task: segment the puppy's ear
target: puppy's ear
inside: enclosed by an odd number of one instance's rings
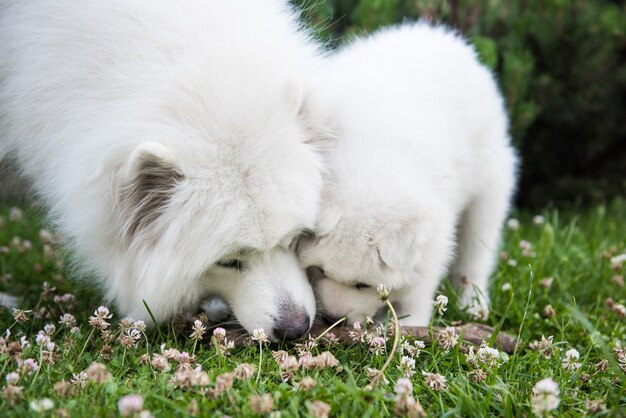
[[[294,109],[306,129],[306,135],[305,142],[311,145],[319,152],[327,152],[334,144],[339,135],[339,123],[330,110],[330,106],[326,104],[320,95],[316,93],[312,87],[305,84],[301,78],[293,76],[287,83],[287,99],[290,107]]]
[[[127,162],[122,169],[122,183],[120,188],[121,222],[124,234],[127,238],[131,238],[152,224],[161,214],[168,203],[177,184],[183,180],[184,176],[174,161],[174,157],[168,148],[160,144],[152,142],[143,142],[131,154]]]
[[[422,246],[429,235],[427,224],[420,224],[418,220],[406,220],[401,222],[386,224],[378,231],[372,241],[376,248],[382,262],[390,269],[401,271],[413,270],[422,257]]]

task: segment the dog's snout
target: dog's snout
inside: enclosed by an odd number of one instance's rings
[[[310,316],[304,311],[299,311],[301,312],[294,313],[281,318],[277,321],[273,331],[275,338],[279,340],[293,340],[303,336],[310,329]]]

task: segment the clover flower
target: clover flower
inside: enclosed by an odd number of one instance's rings
[[[381,336],[377,336],[372,339],[368,341],[369,351],[375,354],[376,355],[380,355],[384,353],[385,349],[385,339]]]
[[[171,367],[168,360],[164,355],[156,354],[151,358],[150,364],[157,370],[162,372],[166,372],[170,370],[172,368]]]
[[[376,289],[378,293],[379,297],[382,301],[386,301],[389,297],[389,292],[385,286],[384,284],[379,284]]]
[[[253,330],[252,340],[256,341],[259,343],[268,343],[269,341],[268,337],[264,329],[262,328],[258,328]]]
[[[226,337],[226,333],[225,329],[221,327],[218,327],[213,330],[213,337],[219,342],[223,341]]]
[[[447,327],[438,333],[436,339],[439,346],[446,352],[457,345],[459,336],[456,332],[455,328],[451,327]]]
[[[55,383],[53,388],[56,394],[61,397],[68,397],[73,396],[74,392],[74,388],[71,383],[65,380],[61,380],[61,381]]]
[[[444,314],[444,313],[447,309],[448,299],[448,297],[444,295],[438,295],[434,301],[433,302],[433,306],[434,304],[435,308],[440,316]]]
[[[99,306],[94,312],[93,316],[89,316],[89,323],[95,328],[102,330],[106,330],[110,325],[106,320],[112,318],[112,314],[110,314],[109,309],[105,306]]]
[[[549,359],[553,356],[555,351],[555,347],[553,345],[553,336],[550,336],[546,339],[542,334],[541,340],[538,344],[537,348],[540,354],[547,359]]]
[[[562,366],[564,370],[573,371],[577,370],[581,367],[581,363],[578,362],[580,356],[579,352],[575,349],[570,349],[565,353],[565,357],[562,362]]]
[[[559,396],[560,392],[558,388],[558,384],[551,378],[546,378],[536,383],[532,391],[532,396],[531,403],[533,412],[537,415],[544,415],[549,412],[558,408],[560,401]]]
[[[309,376],[304,376],[298,383],[298,388],[301,390],[305,391],[309,391],[314,387],[317,385],[317,381],[313,379],[313,378]]]
[[[266,393],[262,395],[249,395],[248,402],[250,407],[254,413],[259,414],[266,414],[270,413],[273,409],[274,400],[271,395]]]
[[[489,318],[489,312],[488,308],[484,305],[480,303],[478,303],[474,305],[467,309],[467,313],[473,318],[478,320],[485,321]]]
[[[412,357],[418,357],[425,346],[424,342],[419,340],[415,340],[412,344],[407,341],[403,342],[400,346],[399,352],[402,357],[405,353]]]
[[[77,325],[77,321],[73,314],[66,313],[61,316],[59,321],[58,323],[63,326],[65,326],[69,328],[73,327]]]
[[[239,380],[246,380],[250,379],[253,375],[254,374],[255,366],[251,364],[245,363],[241,363],[243,364],[240,364],[234,369],[233,374],[234,372],[234,377]]]
[[[92,362],[88,367],[85,372],[86,372],[88,379],[94,382],[99,383],[103,383],[111,380],[112,376],[107,370],[106,366],[104,364],[96,362]]]
[[[327,404],[320,400],[316,400],[311,402],[309,409],[310,409],[312,415],[316,418],[327,418],[329,414],[331,409],[330,405]]]
[[[33,311],[31,310],[25,310],[13,308],[12,311],[13,318],[19,323],[21,324],[25,324],[29,319],[28,315]]]
[[[132,394],[123,397],[119,400],[118,405],[118,409],[122,417],[130,416],[141,411],[143,407],[144,400],[142,396],[137,394]]]
[[[508,228],[515,231],[519,229],[520,227],[520,223],[518,219],[514,218],[509,218],[511,219],[507,220],[506,224]]]
[[[438,391],[446,390],[447,388],[446,377],[439,374],[426,372],[427,371],[422,371],[422,375],[424,376],[424,380],[427,385],[433,390]]]
[[[407,356],[402,356],[401,359],[400,363],[397,367],[405,378],[409,378],[414,375],[415,371],[414,371],[416,363],[414,358]]]
[[[203,339],[203,335],[204,335],[206,331],[206,327],[201,323],[203,322],[199,320],[195,320],[192,327],[192,333],[188,337],[196,341],[201,340]]]
[[[7,374],[5,378],[8,385],[15,385],[18,383],[19,379],[19,373],[18,373],[14,371]]]
[[[54,408],[54,403],[51,399],[47,398],[41,398],[43,399],[34,400],[30,402],[30,408],[34,411],[38,413],[42,413],[50,410]]]

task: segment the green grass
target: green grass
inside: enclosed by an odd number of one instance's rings
[[[381,368],[387,356],[371,354],[363,343],[315,347],[312,354],[330,350],[341,366],[309,370],[298,368],[289,382],[282,381],[278,365],[269,353],[277,347],[264,347],[262,365],[258,381],[256,372],[250,380],[235,380],[231,389],[214,396],[215,378],[243,363],[259,364],[259,346],[236,348],[225,358],[218,353],[207,335],[194,349],[194,341],[172,324],[145,333],[135,348],[125,349],[116,339],[119,333],[116,314],[111,321],[113,340],[107,344],[87,320],[100,303],[97,293],[64,277],[72,277],[71,269],[61,266],[62,252],[46,256],[39,234],[43,222],[34,210],[25,210],[22,220],[9,221],[9,207],[2,205],[0,228],[0,289],[22,296],[20,307],[34,310],[26,324],[15,323],[10,311],[0,308],[0,330],[11,329],[4,348],[0,342],[0,392],[7,393],[6,374],[17,370],[16,351],[21,336],[30,341],[20,357],[35,359],[41,368],[32,374],[22,372],[15,386],[23,387],[22,398],[12,403],[0,397],[0,416],[34,416],[30,401],[50,398],[55,406],[43,416],[116,416],[120,397],[136,393],[144,397],[144,408],[156,416],[190,416],[195,410],[198,415],[253,415],[248,399],[251,395],[271,394],[274,410],[284,417],[313,415],[312,401],[323,401],[331,407],[330,416],[382,416],[394,414],[394,386],[401,372],[397,369],[400,357],[393,361],[387,373],[389,384],[381,384],[371,391],[363,389],[370,382],[366,367]],[[549,376],[559,384],[560,404],[552,415],[573,416],[626,416],[626,373],[621,370],[614,348],[626,342],[626,321],[606,299],[626,305],[626,289],[613,279],[625,272],[612,266],[609,258],[626,252],[626,201],[618,200],[583,212],[546,210],[544,225],[534,225],[532,213],[518,213],[520,229],[507,228],[503,248],[514,263],[501,258],[491,286],[492,303],[489,324],[519,338],[519,350],[508,356],[502,355],[494,368],[482,367],[487,374],[481,383],[471,381],[468,373],[474,369],[466,362],[466,346],[458,345],[448,352],[429,344],[416,359],[416,373],[412,376],[413,394],[430,416],[532,416],[531,393],[536,382]],[[175,363],[169,372],[159,372],[139,358],[146,353],[159,353],[161,344],[193,354],[212,382],[206,387],[178,388],[168,382],[175,373]],[[76,387],[72,396],[61,396],[53,389],[56,383],[84,370],[94,361],[105,364],[112,377],[105,383],[90,382],[83,389]],[[44,361],[46,356],[34,339],[47,322],[57,325],[51,339],[56,345],[53,362]],[[470,318],[455,306],[455,297],[445,284],[441,292],[451,297],[447,312],[434,320],[439,326]],[[76,294],[76,306],[72,308],[41,295],[44,280],[56,288],[53,295]],[[529,347],[543,336],[553,336],[557,350],[550,359]],[[426,385],[421,370],[442,374],[447,380],[447,390],[435,391]],[[569,372],[561,366],[567,349],[579,350],[581,368]],[[78,321],[78,334],[58,324],[61,313],[71,312]],[[311,376],[318,384],[309,391],[299,390],[296,384],[305,376]],[[607,407],[596,412],[589,410],[588,401],[602,400]],[[532,254],[524,254],[519,244],[522,239],[530,243]],[[542,312],[549,303],[556,314],[547,319]],[[33,248],[20,251],[24,240],[30,240]],[[550,286],[541,285],[546,277],[554,278]],[[603,360],[609,361],[605,369],[596,365]],[[508,291],[501,290],[505,283],[511,284]],[[11,244],[18,236],[22,245]],[[294,354],[293,347],[282,347]]]

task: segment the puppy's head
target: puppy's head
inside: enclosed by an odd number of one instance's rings
[[[115,210],[119,228],[119,237],[113,245],[113,285],[109,291],[123,312],[135,318],[149,319],[143,301],[148,305],[157,321],[168,319],[179,310],[195,306],[205,294],[220,294],[226,299],[247,331],[262,327],[275,339],[300,337],[308,330],[316,312],[312,290],[290,246],[303,230],[312,228],[317,214],[322,166],[320,151],[329,134],[310,98],[299,81],[286,81],[283,92],[267,91],[245,92],[254,98],[248,107],[237,108],[237,100],[215,103],[206,100],[210,93],[193,95],[202,98],[200,102],[178,103],[182,109],[165,107],[170,125],[153,131],[155,139],[137,144],[121,167],[115,184],[117,199]],[[182,125],[173,131],[171,121]]]
[[[298,244],[298,252],[301,264],[305,267],[315,289],[321,314],[331,320],[346,317],[349,323],[363,320],[366,315],[374,319],[384,306],[376,290],[377,285],[382,284],[390,291],[390,300],[402,314],[404,301],[400,303],[404,294],[419,281],[435,277],[445,269],[447,252],[441,247],[447,244],[437,238],[434,224],[425,211],[400,203],[396,206],[378,208],[374,211],[366,209],[356,212],[332,203],[321,209],[315,236],[303,237]],[[430,303],[429,295],[425,299]]]

